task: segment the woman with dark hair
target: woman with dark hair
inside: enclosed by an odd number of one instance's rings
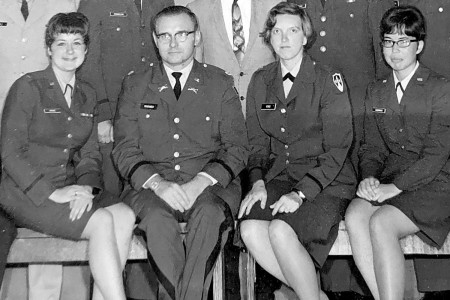
[[[242,237],[249,251],[263,268],[292,288],[300,299],[312,300],[326,299],[326,295],[320,290],[316,275],[316,269],[321,269],[338,234],[339,224],[349,201],[353,197],[356,181],[353,168],[347,156],[353,138],[351,111],[346,87],[342,75],[336,71],[313,61],[304,51],[312,32],[310,19],[302,8],[296,4],[281,2],[270,10],[262,35],[266,43],[271,46],[279,60],[256,71],[249,86],[247,101],[247,128],[251,148],[248,167],[250,176],[251,190],[242,202],[239,215],[243,220],[240,228]]]
[[[404,257],[399,241],[403,237],[412,234],[416,234],[427,243],[436,247],[442,246],[450,230],[450,159],[450,85],[447,80],[418,62],[418,56],[424,48],[426,34],[424,17],[417,8],[410,6],[400,6],[389,9],[382,18],[380,28],[381,44],[385,60],[393,72],[386,77],[368,86],[365,107],[364,141],[360,151],[360,167],[362,179],[357,190],[357,198],[352,201],[346,215],[346,222],[355,261],[375,299],[403,299],[405,278]]]
[[[2,133],[1,154],[4,169],[0,186],[0,205],[12,217],[17,225],[55,236],[74,240],[89,239],[89,261],[94,280],[93,299],[125,299],[122,278],[122,272],[128,253],[135,218],[132,210],[106,191],[102,191],[101,158],[97,141],[97,117],[95,92],[89,85],[75,78],[75,71],[84,61],[89,41],[87,17],[79,13],[60,13],[51,18],[46,28],[45,41],[51,63],[47,69],[27,74],[17,80],[11,88],[6,100],[2,121]]]

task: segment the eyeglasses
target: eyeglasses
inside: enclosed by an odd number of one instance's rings
[[[156,36],[159,42],[164,43],[168,43],[172,41],[174,37],[177,42],[185,42],[190,34],[195,33],[195,31],[181,31],[177,32],[173,35],[166,33],[156,34]]]
[[[403,39],[403,40],[394,41],[392,40],[382,40],[381,45],[382,47],[387,48],[393,48],[396,43],[399,48],[405,48],[410,46],[411,42],[417,42],[418,40]]]

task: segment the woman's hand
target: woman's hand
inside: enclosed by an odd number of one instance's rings
[[[92,193],[92,187],[89,186],[71,185],[56,190],[50,195],[49,199],[57,203],[65,203],[70,202],[70,207],[71,211],[69,217],[71,221],[81,218],[81,217],[85,211],[90,211],[92,207],[93,202],[92,201],[95,196]]]
[[[401,193],[402,191],[395,186],[395,184],[380,184],[377,191],[377,195],[376,199],[373,200],[381,203]]]
[[[380,184],[379,180],[373,177],[368,177],[361,181],[358,186],[357,192],[357,196],[361,198],[369,201],[373,201],[377,199],[378,195],[378,188]]]
[[[272,209],[272,215],[276,215],[278,213],[292,213],[296,211],[300,207],[303,202],[303,200],[297,192],[293,191],[288,194],[283,195],[281,198],[269,207]]]
[[[241,218],[244,214],[247,215],[250,213],[251,209],[256,202],[261,201],[261,208],[264,209],[266,204],[267,196],[267,191],[263,180],[257,180],[253,185],[251,190],[244,199],[241,204],[238,216],[238,218]]]

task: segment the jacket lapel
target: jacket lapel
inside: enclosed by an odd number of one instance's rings
[[[204,79],[205,75],[203,71],[204,67],[194,59],[194,64],[179,98],[178,103],[181,110],[186,106],[188,106],[192,101],[196,101],[201,93],[203,94],[202,90],[204,89]]]
[[[26,27],[31,27],[33,23],[40,19],[45,15],[47,14],[47,11],[51,10],[48,6],[51,4],[47,2],[49,1],[47,0],[37,0],[39,1],[35,1],[29,11],[29,15],[26,22]]]
[[[430,74],[430,70],[420,64],[416,72],[411,79],[406,88],[401,102],[402,105],[406,105],[414,99],[426,99],[426,95],[423,94],[427,92],[423,88],[424,82],[426,82]]]
[[[258,18],[258,13],[257,13],[259,9],[262,5],[259,0],[253,0],[251,6],[252,4],[251,11],[251,17],[250,24],[248,41],[247,46],[245,50],[244,57],[242,63],[243,64],[248,60],[252,57],[248,57],[247,53],[250,53],[256,42],[259,37],[259,32],[258,23],[259,25]]]
[[[19,4],[17,4],[17,1],[9,0],[0,0],[0,11],[2,11],[4,15],[8,16],[11,20],[0,20],[1,21],[12,21],[15,23],[22,25],[26,22],[25,21],[22,14],[21,13]]]
[[[313,93],[313,86],[312,84],[315,80],[315,74],[314,63],[309,56],[304,56],[301,65],[299,72],[296,77],[289,93],[286,100],[286,104],[288,104],[293,100],[297,98],[301,100],[302,99],[312,99]]]
[[[47,80],[48,85],[46,86],[45,95],[46,96],[44,101],[46,101],[45,105],[49,108],[61,108],[70,113],[70,109],[67,104],[63,92],[53,71],[51,65],[45,69],[45,76]]]
[[[282,103],[286,103],[281,72],[281,68],[279,60],[277,63],[272,65],[274,69],[266,71],[267,77],[265,78],[265,82],[268,88],[268,99],[276,99]]]
[[[212,12],[214,20],[214,24],[216,25],[216,31],[219,37],[217,40],[223,41],[221,42],[226,44],[222,46],[223,51],[224,51],[237,62],[237,59],[230,44],[223,16],[223,13],[221,1],[212,1],[213,3],[213,8]],[[244,58],[245,60],[245,56],[244,54]]]

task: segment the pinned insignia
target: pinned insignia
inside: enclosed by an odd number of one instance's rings
[[[158,87],[158,91],[161,92],[166,89],[168,88],[167,84],[164,85],[160,87]]]
[[[206,69],[207,65],[207,64],[203,64],[203,65]]]
[[[131,71],[126,75],[130,75],[134,73],[136,71],[133,70]]]
[[[333,82],[337,88],[340,92],[343,92],[344,88],[342,77],[340,73],[336,73],[332,75],[333,81]]]
[[[357,0],[346,0],[347,3],[352,3],[356,1]]]
[[[0,22],[0,27],[3,27],[7,26],[7,22]]]
[[[189,90],[187,91],[193,91],[196,95],[198,91],[198,89],[191,87],[187,89]]]
[[[53,81],[48,83],[50,84],[49,85],[53,87],[55,84]]]
[[[229,73],[231,72],[225,71],[225,75],[226,74],[231,76],[233,74]]]
[[[422,82],[423,82],[423,78],[417,78],[417,81]]]
[[[274,103],[263,103],[261,106],[261,110],[276,110],[276,104]]]
[[[59,114],[61,113],[61,109],[59,108],[44,108],[44,113],[47,114]]]
[[[153,67],[154,63],[150,63],[149,66],[152,67]]]
[[[386,108],[377,108],[373,107],[372,110],[372,112],[377,113],[382,113],[382,114],[386,113]]]
[[[156,110],[158,106],[158,104],[146,103],[141,103],[141,109]]]
[[[110,12],[110,17],[127,17],[127,13],[125,12]]]
[[[388,81],[385,79],[381,82],[386,83]]]
[[[303,9],[306,9],[306,3],[302,4],[297,4],[297,6]]]
[[[84,117],[88,117],[92,118],[94,115],[93,114],[85,113],[80,113],[80,116]]]
[[[198,84],[199,81],[199,78],[194,78],[194,82],[195,80]]]
[[[233,88],[237,95],[239,95],[239,93],[235,86],[233,86]]]

